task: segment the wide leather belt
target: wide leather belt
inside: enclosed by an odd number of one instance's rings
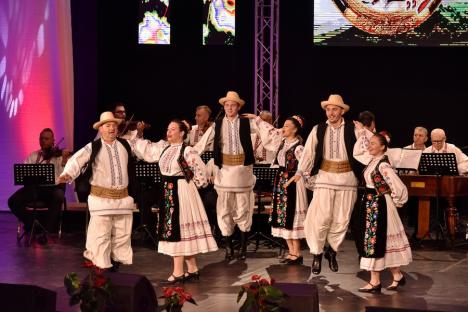
[[[95,196],[112,199],[120,199],[124,198],[128,196],[128,190],[127,188],[121,189],[111,189],[98,186],[91,185],[91,189],[90,193]]]
[[[228,165],[233,166],[240,165],[244,165],[245,159],[245,155],[243,154],[235,154],[237,155],[224,154],[223,152],[222,157],[222,161],[223,165]]]
[[[333,161],[324,159],[322,162],[320,169],[321,170],[332,173],[343,173],[352,171],[351,164],[347,161]]]

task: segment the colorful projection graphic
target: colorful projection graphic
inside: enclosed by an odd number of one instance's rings
[[[2,149],[0,156],[0,210],[8,209],[7,198],[18,188],[13,185],[13,163],[22,163],[29,153],[39,148],[39,132],[45,127],[53,128],[57,141],[64,137],[62,148],[73,148],[73,70],[70,7],[69,0],[29,0],[15,1],[0,1],[0,134],[0,145]]]
[[[234,45],[235,33],[235,0],[203,0],[204,4],[204,8],[203,10],[204,14],[203,21],[204,19],[203,30],[203,45]]]
[[[140,0],[140,11],[138,31],[138,40],[139,44],[170,44],[170,24],[168,20],[169,0]]]
[[[338,45],[343,46],[347,45],[430,46],[468,46],[468,0],[314,0],[314,45]]]

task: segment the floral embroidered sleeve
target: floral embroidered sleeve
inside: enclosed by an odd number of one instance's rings
[[[373,157],[369,154],[368,149],[370,138],[372,134],[371,132],[365,129],[361,129],[356,131],[357,135],[357,140],[354,146],[353,153],[353,157],[360,162],[365,165],[369,164],[372,158]]]
[[[260,137],[263,147],[267,150],[271,151],[276,152],[280,146],[283,138],[282,135],[282,130],[275,128],[267,122],[263,121],[260,117],[256,117],[254,120],[258,130],[258,134]]]
[[[408,193],[407,189],[405,185],[398,176],[390,164],[384,162],[380,164],[379,169],[385,181],[391,189],[391,196],[394,203],[396,207],[401,207],[407,202],[408,198]]]
[[[198,154],[197,151],[190,147],[186,147],[184,153],[184,157],[193,173],[193,181],[198,188],[205,187],[208,185],[208,182],[206,174],[207,171],[206,166]]]
[[[162,152],[168,145],[167,141],[161,140],[155,143],[148,140],[137,139],[135,140],[130,140],[129,142],[133,152],[137,158],[144,160],[148,162],[158,162]]]

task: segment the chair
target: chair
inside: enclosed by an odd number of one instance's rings
[[[38,200],[34,202],[29,202],[26,207],[27,211],[33,214],[33,221],[30,238],[28,244],[30,245],[35,233],[38,226],[44,233],[48,233],[44,226],[41,224],[37,218],[37,213],[42,211],[46,211],[49,209],[47,204],[44,201]],[[60,212],[59,220],[59,224],[58,237],[60,239],[62,235],[63,212],[67,210],[67,203],[65,195]],[[17,229],[17,241],[20,242],[24,236],[25,232],[21,233],[21,221],[18,220]]]

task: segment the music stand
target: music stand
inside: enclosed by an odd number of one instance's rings
[[[446,225],[441,223],[439,213],[440,185],[441,176],[452,176],[459,175],[455,153],[422,153],[418,169],[420,175],[436,175],[436,221],[433,223],[428,232],[421,240],[423,240],[425,236],[430,235],[431,230],[435,227],[437,232],[436,240],[439,240],[439,233],[441,239],[445,241],[445,237]],[[444,223],[446,217],[444,212]]]
[[[158,163],[138,162],[135,166],[136,179],[140,182],[141,195],[140,197],[142,200],[143,190],[142,184],[158,184],[162,182],[161,174]],[[158,244],[155,238],[149,230],[147,224],[141,224],[134,230],[137,232],[144,231],[151,240],[156,247],[156,249]],[[140,216],[140,220],[142,220],[142,214],[141,207],[139,207]]]
[[[210,160],[210,159],[214,158],[214,152],[212,151],[206,151],[204,152],[203,152],[200,156],[203,161],[205,164],[209,162]]]
[[[261,200],[262,196],[262,189],[266,186],[268,186],[269,190],[273,190],[275,178],[279,169],[280,168],[271,168],[270,165],[260,166],[262,165],[255,165],[253,168],[253,173],[256,177],[256,183],[254,189],[256,191],[258,198],[258,202],[257,215],[260,216],[262,211],[266,210]],[[256,247],[255,248],[255,252],[258,250],[260,238],[261,239],[268,242],[272,245],[280,248],[280,251],[286,247],[283,244],[268,236],[262,232],[260,226],[258,226],[256,232],[249,237],[247,241],[255,240]]]
[[[421,156],[418,168],[419,174],[424,175],[450,176],[455,176],[459,175],[457,164],[456,157],[454,153],[423,153]]]
[[[55,185],[55,169],[53,164],[14,164],[14,185],[31,186],[33,193],[33,221],[29,240],[28,245],[30,245],[37,226],[46,234],[48,233],[47,231],[37,219],[37,188],[40,186],[50,186]],[[19,242],[23,237],[25,233],[23,233],[18,239]]]

